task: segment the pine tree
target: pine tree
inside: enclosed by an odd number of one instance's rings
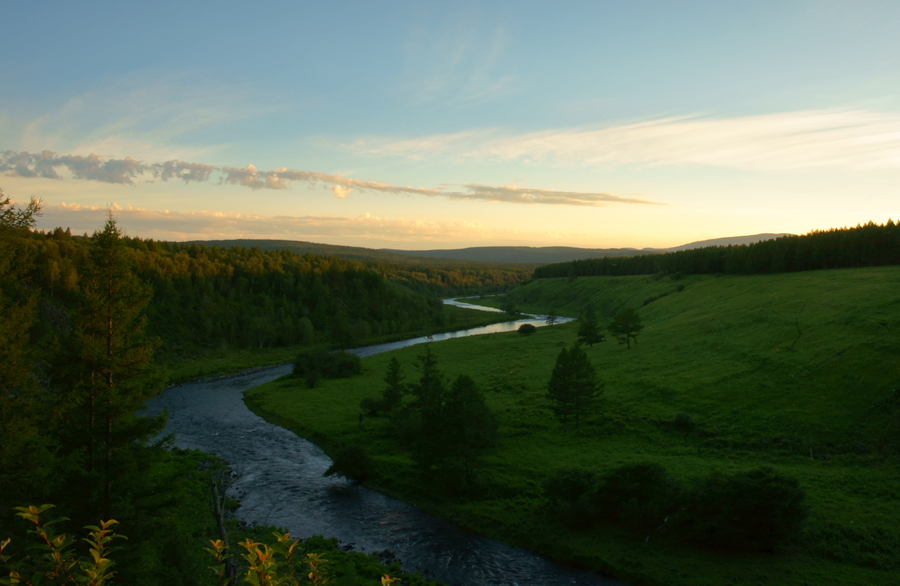
[[[454,382],[447,396],[443,411],[441,424],[445,429],[445,445],[449,453],[461,461],[464,468],[466,481],[470,481],[474,475],[474,465],[479,455],[495,445],[497,433],[497,420],[486,404],[484,396],[478,388],[472,378],[466,375],[460,375]]]
[[[548,383],[548,395],[551,400],[551,407],[565,427],[572,418],[577,428],[583,415],[590,409],[601,389],[602,385],[598,382],[596,372],[586,353],[577,342],[570,349],[563,348],[560,352]]]
[[[599,343],[603,341],[604,337],[601,333],[597,322],[597,318],[592,306],[590,304],[580,319],[580,325],[578,333],[578,338],[581,343],[586,344],[592,347],[594,343]]]
[[[626,344],[628,349],[630,349],[630,343],[632,340],[636,341],[638,335],[643,328],[640,316],[636,310],[631,308],[626,308],[619,311],[608,326],[609,331],[615,335],[620,344]]]
[[[401,365],[395,356],[389,362],[384,381],[386,384],[383,394],[382,406],[384,411],[390,411],[400,406],[402,401],[405,389],[403,383],[405,376]]]
[[[86,472],[102,480],[104,508],[108,511],[116,463],[128,457],[128,448],[133,446],[135,440],[148,438],[162,423],[141,418],[135,415],[161,387],[162,376],[151,364],[152,353],[156,344],[144,335],[146,320],[144,311],[152,296],[150,288],[139,280],[130,269],[129,253],[114,219],[111,214],[102,231],[95,232],[90,241],[90,251],[77,310],[73,317],[69,369],[65,383],[71,391],[70,396],[78,422],[72,422],[75,429],[83,429],[82,440],[86,454]]]

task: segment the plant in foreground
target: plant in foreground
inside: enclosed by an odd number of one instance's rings
[[[114,562],[107,556],[118,548],[110,547],[111,540],[125,537],[117,534],[110,528],[118,522],[114,520],[101,521],[99,526],[86,526],[90,535],[84,539],[89,545],[89,557],[76,555],[72,548],[75,539],[72,535],[54,532],[53,525],[69,519],[59,518],[44,523],[39,516],[54,506],[47,504],[41,506],[16,507],[16,515],[35,525],[28,533],[38,538],[38,544],[32,547],[40,554],[27,556],[15,561],[8,559],[4,553],[11,539],[0,542],[0,561],[7,569],[9,575],[0,578],[0,584],[9,585],[35,586],[46,582],[56,584],[76,584],[90,586],[102,586],[114,576]]]

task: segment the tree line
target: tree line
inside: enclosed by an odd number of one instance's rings
[[[881,226],[872,222],[854,227],[811,232],[805,235],[791,235],[752,244],[708,247],[660,254],[647,254],[629,257],[613,257],[579,260],[542,266],[534,270],[534,278],[594,276],[618,276],[660,274],[763,274],[828,269],[868,267],[900,264],[900,225],[890,220]]]
[[[150,296],[147,312],[147,332],[163,341],[161,352],[168,355],[182,355],[197,349],[216,347],[251,348],[306,344],[322,344],[349,347],[377,337],[394,336],[445,325],[441,301],[432,294],[458,287],[482,290],[508,286],[511,278],[484,270],[405,268],[372,261],[367,262],[284,251],[237,247],[223,248],[131,238],[120,233],[122,255],[139,281],[147,286]],[[15,256],[19,278],[25,278],[36,293],[37,329],[53,329],[63,323],[83,291],[91,263],[89,237],[73,236],[70,231],[59,228],[47,232],[20,230],[9,241],[8,248]],[[410,270],[423,278],[410,276]],[[396,276],[403,284],[392,281]]]

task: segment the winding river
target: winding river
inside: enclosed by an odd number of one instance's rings
[[[381,493],[348,482],[339,478],[322,476],[332,462],[319,447],[285,429],[269,423],[248,410],[241,399],[244,391],[292,372],[289,364],[215,381],[172,386],[148,405],[148,412],[153,415],[168,407],[167,433],[174,433],[176,447],[196,449],[221,456],[238,475],[230,490],[242,502],[235,515],[248,524],[269,524],[286,528],[293,536],[330,535],[362,552],[389,551],[400,560],[404,568],[451,585],[589,585],[626,586],[617,581],[555,563],[531,552],[487,539]],[[357,355],[366,356],[414,344],[457,337],[516,330],[523,322],[542,327],[545,316],[530,316],[521,320],[353,350]],[[462,302],[448,299],[445,303],[468,306]],[[561,317],[557,324],[570,320]]]

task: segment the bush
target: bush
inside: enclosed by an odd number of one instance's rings
[[[347,352],[329,352],[323,349],[316,350],[306,350],[300,353],[294,360],[294,374],[305,379],[310,388],[315,387],[320,378],[348,378],[361,372],[361,361],[359,357]]]
[[[572,529],[587,529],[596,523],[597,515],[589,499],[589,495],[596,484],[596,474],[589,470],[576,467],[557,469],[543,484],[544,494],[553,513],[562,524]]]
[[[519,334],[524,335],[529,335],[534,334],[537,330],[536,326],[529,323],[525,323],[520,326],[517,330]]]
[[[602,518],[623,522],[642,529],[649,523],[654,523],[676,510],[678,506],[682,490],[680,485],[669,477],[664,467],[655,463],[642,463],[618,467],[602,476],[595,490],[591,493],[590,498],[593,507]]]
[[[574,502],[595,487],[596,475],[593,471],[578,467],[569,467],[555,470],[543,483],[544,496],[551,501]]]
[[[729,476],[716,474],[697,485],[688,496],[687,504],[676,521],[677,529],[689,539],[711,547],[754,550],[768,550],[796,536],[808,514],[808,510],[804,504],[805,494],[796,479],[779,474],[769,467],[764,467]]]
[[[333,463],[325,472],[323,476],[330,476],[336,474],[341,475],[357,483],[362,483],[375,476],[375,464],[373,459],[367,454],[363,448],[356,446],[352,446],[340,450],[335,456]]]

